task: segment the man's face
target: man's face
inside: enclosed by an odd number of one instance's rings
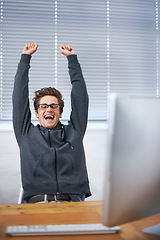
[[[60,109],[58,105],[57,108],[51,108],[50,106],[45,108],[38,107],[38,108],[35,112],[36,117],[38,118],[41,125],[46,128],[54,128],[58,124],[59,120],[62,116],[62,113],[60,113]],[[39,105],[40,104],[49,104],[47,105],[54,104],[58,104],[58,99],[56,97],[48,95],[45,96],[40,99]]]

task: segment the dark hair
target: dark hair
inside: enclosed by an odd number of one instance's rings
[[[63,112],[64,102],[62,98],[64,97],[62,95],[57,89],[50,87],[46,88],[43,88],[39,90],[35,91],[35,97],[33,99],[34,103],[34,107],[36,111],[38,109],[38,105],[39,103],[41,98],[47,95],[53,96],[56,97],[60,106],[60,113],[62,113]]]

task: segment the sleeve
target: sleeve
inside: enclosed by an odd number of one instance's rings
[[[88,118],[88,107],[89,99],[85,82],[83,76],[80,64],[79,63],[77,57],[77,55],[71,55],[67,57],[68,59],[68,63],[69,73],[71,81],[72,86],[71,93],[71,112],[70,119],[76,131],[80,132],[79,133],[82,137],[82,139],[84,135],[86,130]]]
[[[22,54],[21,57],[17,70],[15,77],[13,92],[12,96],[13,108],[13,126],[15,134],[18,144],[19,145],[21,141],[23,135],[29,131],[29,128],[31,124],[31,114],[29,106],[29,102],[28,83],[29,81],[28,74],[30,66],[30,62],[31,56],[26,54]]]

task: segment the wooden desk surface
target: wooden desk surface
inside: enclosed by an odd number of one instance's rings
[[[141,229],[160,223],[160,214],[150,217],[129,223],[121,225],[121,232],[114,234],[99,235],[59,236],[50,236],[18,237],[9,237],[5,235],[5,230],[8,225],[36,225],[63,224],[98,223],[102,222],[102,201],[95,201],[93,202],[87,201],[85,202],[77,202],[73,203],[69,202],[59,203],[33,204],[0,204],[0,240],[10,239],[11,240],[42,240],[40,239],[47,240],[53,239],[60,240],[64,240],[71,239],[69,240],[86,239],[84,240],[92,239],[92,240],[96,239],[101,240],[105,239],[112,240],[155,240],[160,238],[158,237],[142,233]]]

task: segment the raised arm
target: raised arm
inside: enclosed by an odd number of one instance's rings
[[[72,109],[70,119],[75,129],[81,134],[82,138],[83,138],[86,129],[88,118],[88,101],[89,101],[85,82],[83,76],[81,68],[77,58],[77,56],[73,49],[71,45],[64,44],[59,48],[61,52],[61,53],[67,57],[68,59],[68,63],[69,73],[71,81],[72,86],[71,95],[71,107]]]
[[[19,64],[18,65],[17,72],[15,77],[13,93],[12,97],[13,99],[13,125],[15,133],[18,143],[19,144],[21,140],[21,137],[28,131],[31,124],[31,115],[29,106],[28,81],[29,83],[28,72],[29,72],[31,55],[37,50],[38,46],[39,45],[36,42],[32,43],[28,43],[24,46]]]

